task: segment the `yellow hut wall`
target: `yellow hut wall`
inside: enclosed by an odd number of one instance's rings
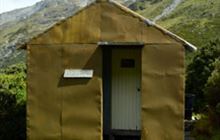
[[[102,52],[101,47],[96,44],[101,41],[118,42],[141,42],[146,45],[142,48],[142,119],[142,140],[183,140],[184,92],[184,47],[178,42],[162,32],[147,24],[137,17],[109,2],[102,2],[93,4],[69,18],[55,25],[49,30],[37,37],[31,40],[28,44],[28,78],[27,135],[29,140],[37,140],[41,139],[50,140],[72,139],[85,140],[97,140],[102,139],[102,75]],[[93,69],[95,73],[93,79],[63,79],[63,74],[64,70],[69,68],[74,69]]]

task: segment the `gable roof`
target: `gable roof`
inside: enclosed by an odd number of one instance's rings
[[[65,21],[71,17],[72,17],[78,13],[86,9],[91,5],[95,3],[106,2],[113,4],[113,5],[130,15],[137,18],[141,21],[145,23],[146,25],[154,28],[160,31],[164,34],[168,35],[168,36],[181,44],[188,50],[192,51],[196,51],[197,49],[196,47],[182,38],[169,31],[162,27],[158,25],[146,18],[135,12],[124,6],[118,2],[117,2],[113,0],[96,0],[80,10],[71,16],[63,20],[62,20],[51,27],[42,33],[41,33],[34,37],[29,39],[28,41],[23,44],[19,44],[18,47],[21,48],[25,48],[28,43],[32,40],[36,38],[37,38],[43,34],[47,32],[51,29],[57,24],[61,24],[60,23]]]

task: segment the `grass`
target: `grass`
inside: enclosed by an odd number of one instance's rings
[[[135,3],[136,6],[138,7],[137,12],[144,16],[145,17],[152,20],[154,18],[158,15],[160,15],[165,8],[170,4],[171,4],[172,0],[160,0],[162,1],[158,0],[157,2],[152,2],[152,0],[147,0],[143,2],[139,2],[141,1]]]
[[[164,18],[160,21],[158,23],[169,30],[170,30],[180,36],[192,43],[198,47],[199,47],[205,44],[210,40],[211,40],[216,37],[220,36],[220,1],[208,0],[210,1],[204,0],[187,0],[185,1],[184,1],[174,10],[172,14],[167,17]]]

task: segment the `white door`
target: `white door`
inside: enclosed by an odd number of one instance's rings
[[[112,50],[112,86],[111,93],[112,91],[111,100],[111,125],[112,129],[119,130],[140,130],[141,128],[141,116],[140,114],[141,110],[141,106],[140,101],[141,95],[140,91],[141,91],[140,83],[141,75],[141,50],[139,49],[130,49],[116,48]]]

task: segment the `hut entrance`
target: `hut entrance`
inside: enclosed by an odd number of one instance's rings
[[[118,139],[123,140],[123,138],[127,140],[131,139],[134,140],[138,140],[140,136],[141,124],[141,48],[123,48],[118,48],[114,47],[107,53],[111,52],[108,59],[102,59],[105,60],[109,60],[111,67],[108,68],[108,75],[104,70],[104,74],[109,76],[108,81],[104,80],[107,85],[104,85],[104,94],[110,94],[104,97],[104,127],[106,127],[106,123],[108,123],[109,131],[110,134],[113,139]],[[108,85],[109,91],[105,93],[105,89]],[[107,65],[105,63],[104,67]],[[103,129],[106,130],[106,128]],[[106,120],[107,117],[107,122]]]
[[[141,125],[140,118],[140,64],[140,54],[138,49],[113,49],[112,52],[112,76],[111,85],[112,83],[111,90],[111,126],[113,130],[140,130],[140,123]]]

